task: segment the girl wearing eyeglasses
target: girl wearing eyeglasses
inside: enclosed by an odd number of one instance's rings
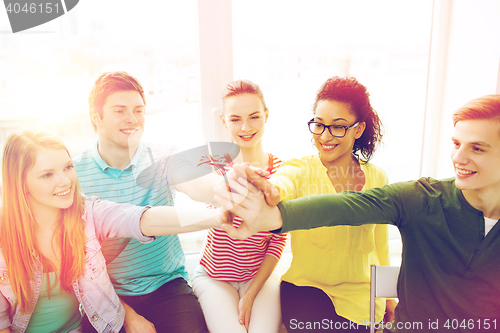
[[[319,332],[327,328],[331,331],[348,332],[369,330],[369,309],[370,265],[389,265],[388,227],[380,225],[367,225],[360,227],[343,226],[291,232],[291,245],[293,260],[289,269],[282,277],[281,290],[281,303],[283,320],[289,332]],[[368,162],[381,138],[381,121],[370,103],[367,89],[354,78],[333,77],[327,80],[318,91],[313,107],[314,117],[308,123],[318,154],[285,161],[271,180],[280,191],[280,199],[284,201],[316,194],[329,194],[347,190],[358,191],[387,184],[388,180],[385,172],[378,167]],[[376,321],[381,321],[387,308],[385,300],[379,299],[376,308]],[[391,320],[395,303],[392,299],[387,304],[388,319]],[[320,322],[323,326],[316,330],[308,329],[307,323]]]
[[[286,242],[286,235],[274,235],[269,232],[260,232],[246,240],[242,241],[231,238],[221,229],[209,229],[202,257],[191,281],[193,290],[201,304],[209,332],[214,333],[267,333],[276,333],[281,325],[279,290],[279,281],[269,278],[280,258]],[[223,94],[223,110],[220,116],[222,122],[230,134],[233,141],[240,147],[241,153],[234,162],[239,163],[246,162],[266,170],[273,174],[282,162],[273,155],[263,151],[262,139],[269,112],[266,106],[262,92],[259,86],[249,81],[238,80],[229,84]],[[233,224],[237,227],[242,221],[237,216]],[[231,165],[223,166],[226,171],[230,169]]]

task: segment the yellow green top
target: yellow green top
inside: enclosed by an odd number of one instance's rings
[[[335,307],[337,314],[355,322],[361,319],[367,323],[369,319],[370,265],[389,265],[388,225],[377,225],[371,224],[360,226],[347,226],[323,227],[310,230],[291,231],[291,247],[293,258],[289,270],[282,276],[282,280],[292,283],[298,286],[309,286],[319,288],[329,295]],[[328,170],[322,163],[316,154],[298,159],[292,159],[285,162],[270,179],[278,187],[281,193],[281,200],[285,201],[316,194],[332,194],[336,192],[327,174]],[[360,164],[365,176],[365,183],[363,190],[384,185],[388,183],[387,175],[383,170],[372,164]],[[376,302],[376,322],[382,320],[385,309],[385,299],[379,297]]]

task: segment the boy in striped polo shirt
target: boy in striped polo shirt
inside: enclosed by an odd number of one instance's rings
[[[96,81],[89,97],[90,118],[98,137],[98,142],[75,158],[75,165],[83,192],[88,196],[97,196],[101,199],[141,206],[149,205],[156,206],[162,205],[173,206],[175,191],[172,184],[193,199],[204,202],[213,202],[213,187],[221,182],[222,177],[212,174],[183,183],[177,184],[174,179],[184,176],[178,171],[182,163],[176,158],[167,158],[175,152],[173,150],[145,143],[140,140],[144,131],[145,99],[143,88],[135,78],[124,72],[103,73]],[[116,291],[126,310],[124,328],[129,332],[164,332],[182,332],[191,333],[207,331],[203,313],[196,297],[187,282],[188,276],[185,266],[185,257],[177,235],[160,236],[152,243],[142,244],[135,240],[112,239],[101,244],[107,263],[107,269]],[[84,332],[92,331],[92,325],[84,326]],[[137,177],[142,177],[140,184]]]

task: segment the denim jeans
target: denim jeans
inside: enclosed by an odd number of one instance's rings
[[[139,314],[154,324],[155,328],[158,333],[168,332],[175,333],[206,333],[207,329],[202,310],[198,301],[187,281],[182,278],[178,278],[168,282],[153,292],[145,295],[131,296],[119,296],[123,301],[134,309]],[[83,325],[85,333],[96,331],[85,322]],[[120,332],[125,332],[123,328]]]
[[[316,332],[320,333],[327,332],[339,332],[343,333],[354,332],[369,332],[369,326],[358,325],[345,318],[340,316],[336,313],[335,308],[329,296],[321,290],[317,288],[305,286],[297,286],[282,280],[280,290],[282,318],[288,332],[304,332],[311,333]],[[314,323],[320,323],[315,326]]]

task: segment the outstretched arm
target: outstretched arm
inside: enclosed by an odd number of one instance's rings
[[[221,209],[198,208],[183,208],[167,206],[158,206],[147,209],[142,215],[140,222],[140,228],[143,235],[148,236],[155,236],[172,234],[176,234],[195,231],[211,228],[217,228],[221,226],[220,217]]]
[[[182,180],[188,172],[184,169],[173,174],[173,179],[174,185],[177,190],[187,195],[194,201],[214,203],[214,188],[226,183],[227,178],[237,179],[239,177],[247,178],[249,182],[261,190],[264,194],[267,202],[272,205],[278,205],[280,197],[278,189],[265,178],[269,175],[269,172],[260,168],[252,167],[246,162],[241,164],[235,164],[232,169],[228,172],[226,177],[211,173],[186,181]],[[199,170],[193,170],[191,173],[199,172]]]
[[[177,174],[174,174],[173,178],[175,187],[178,191],[182,192],[187,195],[193,200],[201,202],[214,202],[214,187],[225,183],[223,176],[218,175],[214,173],[210,173],[188,181],[186,181],[175,183],[175,181]],[[187,171],[183,170],[181,171],[184,173]]]
[[[219,187],[216,192],[216,200],[226,209],[243,218],[243,222],[237,230],[225,221],[223,227],[232,237],[244,239],[261,230],[271,230],[281,233],[292,230],[298,230],[309,229],[327,226],[348,225],[356,226],[366,224],[394,224],[398,226],[405,221],[406,216],[414,216],[420,214],[425,209],[429,194],[415,194],[416,190],[423,191],[420,185],[413,182],[406,182],[387,185],[382,188],[375,188],[360,192],[343,192],[338,194],[322,195],[313,195],[281,203],[277,206],[271,206],[267,204],[261,192],[244,179],[239,178],[237,182],[231,181],[229,185],[234,193]]]
[[[129,204],[120,204],[104,200],[100,200],[96,197],[85,199],[86,211],[84,218],[88,221],[90,219],[94,221],[96,233],[100,241],[111,237],[130,238],[135,238],[142,242],[148,242],[153,240],[149,237],[156,236],[190,232],[210,228],[220,227],[220,220],[221,208],[211,209],[204,207],[177,207],[169,206],[141,207]]]

